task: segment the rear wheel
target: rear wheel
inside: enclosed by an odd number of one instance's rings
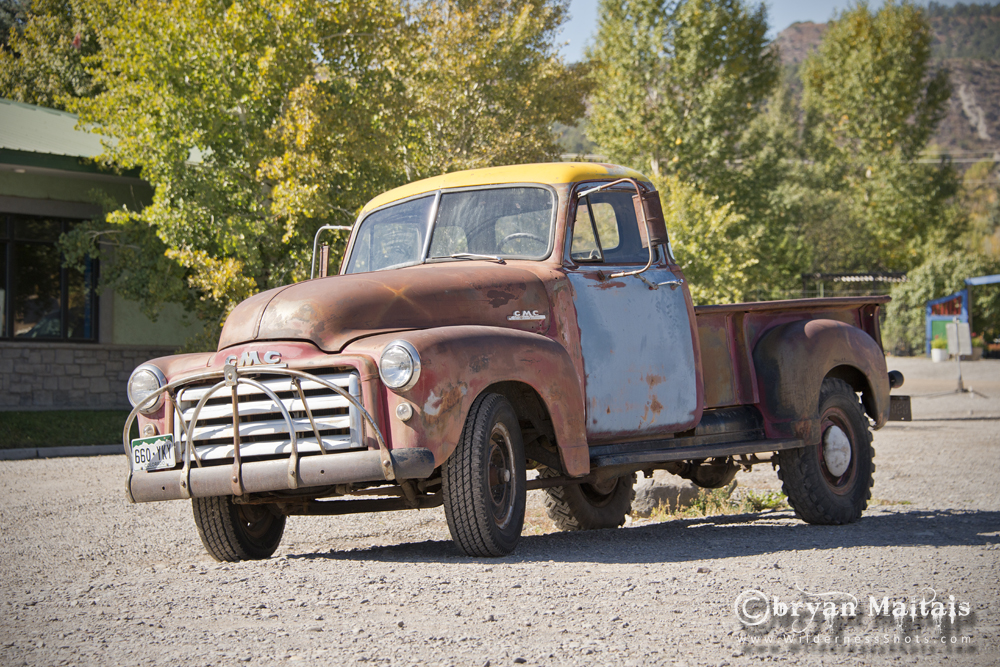
[[[601,484],[578,484],[547,488],[545,504],[548,515],[560,530],[587,530],[618,527],[622,525],[630,511],[635,494],[634,489],[636,478],[635,473],[611,479]],[[550,470],[544,470],[542,477],[552,477],[558,474]]]
[[[778,452],[779,475],[783,482],[782,489],[798,516],[809,523],[829,525],[850,523],[860,518],[870,498],[874,471],[872,437],[868,420],[854,390],[845,381],[829,378],[824,381],[821,389],[819,407],[822,437],[819,445]]]
[[[234,503],[231,495],[223,497],[193,498],[192,503],[194,518],[200,537],[208,553],[216,560],[230,562],[265,559],[270,557],[276,550],[281,540],[287,517],[275,513],[266,505],[246,505]]]
[[[445,513],[453,541],[468,556],[503,556],[512,552],[518,543],[523,526],[526,502],[526,478],[523,442],[516,414],[507,399],[498,394],[484,394],[473,403],[458,446],[442,468],[442,491]]]

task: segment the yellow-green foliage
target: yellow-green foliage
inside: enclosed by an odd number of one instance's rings
[[[555,121],[570,124],[583,115],[586,84],[582,67],[566,67],[557,54],[558,30],[567,18],[567,6],[558,0],[481,0],[473,3],[454,0],[430,0],[412,5],[412,19],[417,30],[410,45],[413,66],[406,74],[407,85],[414,107],[412,122],[414,140],[423,148],[404,156],[408,180],[463,169],[544,161],[557,158],[560,151],[552,126]]]
[[[950,89],[946,69],[932,67],[930,46],[933,37],[925,13],[913,4],[890,2],[874,13],[863,3],[849,9],[832,21],[819,47],[802,66],[803,104],[806,114],[806,149],[815,162],[804,169],[813,181],[817,199],[825,200],[825,213],[805,222],[804,234],[822,251],[824,271],[906,271],[922,263],[927,248],[952,241],[954,230],[948,230],[947,201],[958,191],[954,171],[948,166],[914,162],[946,112]]]
[[[745,300],[748,293],[754,286],[751,269],[758,264],[756,246],[762,234],[759,230],[747,233],[744,216],[735,212],[732,204],[704,194],[696,186],[686,183],[676,176],[652,177],[655,187],[659,190],[673,250],[688,282],[695,304],[726,303]]]
[[[558,59],[556,35],[567,14],[561,0],[424,1],[321,0],[71,0],[67,5],[39,0],[23,36],[12,37],[13,51],[1,50],[0,94],[39,103],[67,105],[88,126],[112,138],[103,160],[123,168],[137,168],[156,190],[152,204],[141,210],[115,210],[104,219],[80,226],[63,244],[71,261],[116,245],[101,279],[154,315],[163,301],[182,301],[208,323],[209,336],[233,306],[254,292],[308,278],[313,236],[320,224],[352,224],[361,206],[373,196],[405,181],[459,168],[544,160],[559,154],[551,125],[557,120],[570,123],[583,112],[584,77]],[[342,256],[346,234],[330,235],[333,270]],[[74,46],[75,31],[81,34],[81,48]]]

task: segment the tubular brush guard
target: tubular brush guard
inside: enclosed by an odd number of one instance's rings
[[[238,496],[249,493],[299,488],[300,484],[311,486],[357,482],[388,481],[426,478],[434,470],[434,458],[429,450],[416,448],[390,452],[378,427],[359,399],[335,384],[317,376],[288,368],[268,368],[268,375],[283,375],[291,378],[319,444],[321,455],[300,459],[295,428],[287,407],[269,387],[246,375],[261,373],[260,369],[241,369],[228,363],[222,370],[202,373],[169,383],[149,395],[133,408],[126,422],[123,433],[123,444],[127,455],[130,451],[129,433],[141,407],[154,403],[161,394],[167,394],[167,411],[173,411],[175,424],[179,425],[184,445],[182,469],[136,474],[130,469],[126,485],[129,501],[136,502],[222,495]],[[237,389],[243,383],[263,393],[277,405],[288,429],[291,451],[287,463],[281,460],[243,462],[240,455],[239,413]],[[378,444],[379,451],[327,452],[300,384],[302,379],[322,385],[347,400],[369,426]],[[211,396],[228,387],[233,397],[233,462],[232,467],[222,466],[205,467],[194,445],[193,433],[203,407]],[[172,390],[201,380],[219,380],[200,399],[189,420],[184,419]],[[191,468],[192,459],[197,467]]]

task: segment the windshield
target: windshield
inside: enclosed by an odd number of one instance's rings
[[[548,188],[528,186],[466,190],[429,195],[380,209],[370,214],[362,221],[346,269],[347,274],[396,268],[431,260],[494,259],[543,259],[549,255],[554,222],[555,196]],[[424,253],[428,231],[431,235],[428,251]]]

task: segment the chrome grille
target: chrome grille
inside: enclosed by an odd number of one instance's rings
[[[233,458],[233,412],[231,387],[220,387],[206,402],[192,431],[191,419],[198,403],[215,386],[213,382],[180,388],[177,395],[178,406],[189,429],[199,458],[206,461]],[[256,387],[241,383],[237,387],[240,420],[239,428],[241,456],[245,458],[291,454],[291,445],[287,425],[280,408],[269,396]],[[361,435],[361,416],[349,401],[316,381],[303,379],[300,384],[326,452],[364,448]],[[292,419],[299,453],[317,452],[321,451],[312,425],[292,378],[262,373],[254,378],[276,394]],[[359,375],[352,369],[325,369],[312,372],[314,376],[342,388],[360,401],[361,397]],[[180,429],[175,429],[179,440],[183,440]]]

